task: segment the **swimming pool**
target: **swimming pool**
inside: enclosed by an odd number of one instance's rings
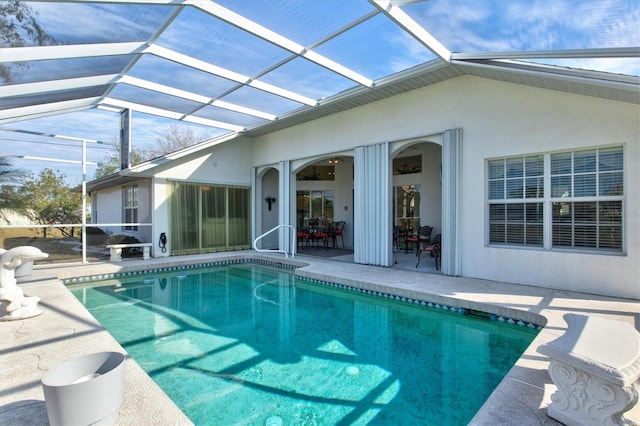
[[[284,269],[252,264],[232,264],[184,271],[157,272],[71,289],[74,294],[159,385],[197,425],[253,424],[257,425],[400,424],[466,424],[536,335],[537,330],[466,316],[457,308],[438,309],[426,307],[416,301],[398,301],[304,280]]]

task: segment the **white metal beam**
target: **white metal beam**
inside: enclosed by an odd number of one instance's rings
[[[73,164],[78,164],[97,165],[97,162],[86,162],[75,160],[62,159],[56,158],[46,157],[42,157],[23,155],[2,155],[0,157],[7,158],[16,158],[28,160],[44,161],[53,162]]]
[[[178,97],[207,105],[212,105],[221,108],[269,120],[276,120],[276,115],[238,105],[204,96],[191,92],[178,89],[168,86],[129,76],[124,76],[117,82],[127,84],[165,94]]]
[[[193,6],[211,15],[269,42],[295,54],[303,57],[317,64],[343,76],[360,84],[368,87],[372,87],[373,82],[369,79],[350,69],[335,62],[315,52],[308,50],[303,46],[273,31],[211,1],[205,2],[198,0],[189,0],[184,3]]]
[[[223,122],[192,116],[188,116],[182,113],[131,102],[108,97],[100,101],[99,104],[118,108],[129,109],[143,113],[182,121],[186,121],[237,132],[243,131],[244,127]]]
[[[59,80],[52,80],[48,81],[18,84],[3,86],[0,92],[0,99],[3,98],[44,93],[55,91],[70,90],[79,88],[97,86],[109,84],[115,82],[119,76],[118,74],[103,75]]]
[[[551,65],[547,65],[535,63],[511,61],[505,60],[487,61],[453,60],[453,65],[464,67],[474,67],[494,70],[533,76],[540,76],[546,78],[551,78],[557,80],[581,83],[586,83],[595,86],[611,88],[617,90],[637,92],[640,81],[640,77],[623,75],[609,74],[597,71],[593,71],[578,69],[568,69]]]
[[[315,106],[318,101],[292,92],[257,80],[253,80],[249,77],[226,69],[198,59],[171,50],[157,45],[150,45],[143,53],[149,53],[162,58],[170,60],[179,64],[183,65],[242,84],[247,84],[251,86],[278,96],[311,106]]]
[[[278,118],[276,115],[261,111],[235,104],[224,101],[217,99],[212,102],[211,105],[221,108],[244,114],[250,115],[272,121]]]
[[[451,60],[451,52],[447,49],[440,42],[402,10],[401,7],[396,5],[394,1],[390,0],[368,0],[373,4],[397,24],[419,41],[440,58],[448,62]]]
[[[190,0],[185,2],[185,4],[191,5],[200,10],[215,17],[265,40],[296,54],[302,54],[305,50],[303,46],[263,26],[254,22],[247,18],[221,6],[211,1],[204,2],[200,0]]]
[[[5,132],[12,132],[53,138],[82,143],[84,142],[89,143],[96,144],[100,144],[112,146],[118,146],[117,144],[95,140],[63,135],[43,132],[39,132],[21,129],[3,127],[1,130]]]
[[[179,6],[186,2],[183,0],[66,0],[67,2],[78,3],[104,3],[115,4],[140,4],[163,5],[174,5]],[[50,2],[53,0],[28,0],[31,2]]]
[[[91,109],[95,107],[100,98],[89,98],[50,103],[2,110],[0,121],[1,124],[55,115]]]
[[[551,50],[525,51],[493,52],[476,52],[452,53],[451,60],[484,60],[507,59],[574,59],[597,58],[629,58],[640,57],[640,47],[626,47],[624,48],[606,48],[584,49]]]
[[[106,43],[92,44],[70,45],[36,46],[28,47],[0,48],[0,63],[23,62],[42,60],[63,59],[104,56],[123,55],[140,53],[146,46],[146,42],[129,42],[125,43]]]
[[[118,82],[164,94],[181,98],[204,104],[209,104],[214,99],[204,96],[172,87],[142,79],[126,75],[120,78]]]
[[[188,115],[183,118],[183,121],[212,127],[219,128],[236,132],[242,132],[246,129],[244,127],[227,123],[196,116]]]
[[[144,51],[144,53],[149,53],[162,58],[196,69],[233,81],[237,82],[241,84],[245,84],[250,81],[250,77],[226,69],[198,59],[174,51],[154,44],[147,47]]]

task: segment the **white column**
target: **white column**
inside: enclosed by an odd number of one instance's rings
[[[171,251],[170,246],[171,246],[172,236],[169,231],[171,227],[169,211],[169,201],[171,189],[171,185],[166,179],[162,178],[154,177],[151,184],[152,191],[151,200],[153,206],[152,213],[152,241],[154,244],[154,249],[152,252],[152,257],[168,257]],[[163,232],[168,237],[164,252],[160,246],[159,238]]]
[[[251,169],[251,193],[250,197],[251,203],[251,211],[254,212],[251,222],[251,247],[253,247],[253,243],[255,239],[259,235],[256,230],[262,229],[262,219],[261,210],[258,209],[261,207],[260,200],[256,197],[260,197],[262,192],[258,186],[260,183],[257,177],[257,170],[254,166]]]
[[[354,168],[355,178],[354,186],[355,192],[354,219],[354,262],[358,263],[385,266],[391,266],[393,261],[391,219],[391,182],[389,148],[389,143],[384,143],[355,148]]]
[[[132,147],[131,143],[132,137],[132,117],[131,110],[125,108],[120,115],[121,120],[120,135],[120,170],[124,170],[130,168],[132,164]]]
[[[442,220],[441,269],[443,274],[457,276],[461,274],[460,243],[460,188],[462,129],[453,129],[444,132],[443,139],[442,162],[443,160],[442,177]]]
[[[87,263],[86,250],[87,243],[86,224],[86,215],[87,199],[86,182],[87,178],[86,161],[86,140],[82,139],[82,196],[81,203],[82,213],[81,217],[82,221],[81,231],[82,251],[82,262],[83,264]]]
[[[279,199],[277,200],[278,210],[278,225],[291,225],[291,201],[292,197],[291,190],[291,165],[290,161],[279,161],[279,182],[278,195]],[[280,228],[279,233],[279,249],[284,250],[289,254],[291,251],[291,230],[288,228]]]

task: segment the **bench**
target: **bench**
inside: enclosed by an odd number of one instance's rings
[[[150,248],[152,247],[152,243],[133,243],[129,244],[113,244],[105,246],[110,250],[110,261],[115,262],[122,262],[122,250],[126,248],[131,248],[142,247],[143,251],[143,259],[147,261],[150,257]]]
[[[638,401],[638,389],[636,383],[640,377],[640,333],[629,323],[597,317],[565,313],[564,317],[568,325],[567,331],[560,337],[539,347],[538,352],[551,358],[549,374],[557,388],[551,399],[547,412],[549,416],[567,425],[624,425],[628,424],[622,413],[630,410]]]

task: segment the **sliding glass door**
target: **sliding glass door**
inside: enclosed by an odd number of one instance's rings
[[[171,195],[169,199],[170,221],[170,235],[171,255],[179,255],[243,249],[250,248],[251,217],[250,212],[250,189],[245,187],[239,187],[182,182],[171,182]]]
[[[317,219],[319,225],[324,226],[330,222],[334,222],[334,205],[335,191],[331,190],[309,190],[305,191],[297,191],[296,197],[297,219],[297,224],[298,228],[309,227],[309,219]]]

